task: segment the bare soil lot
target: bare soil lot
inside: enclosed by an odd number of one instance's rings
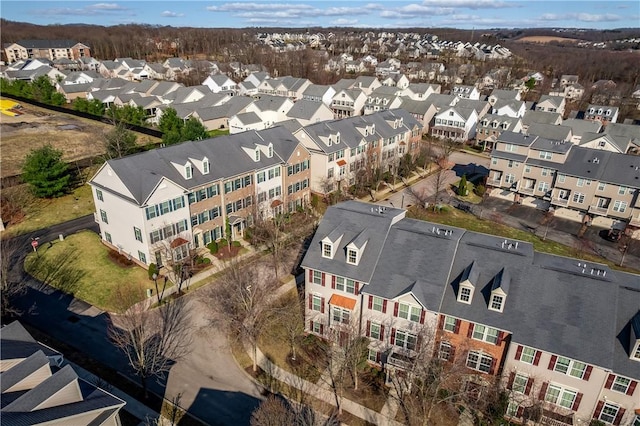
[[[517,40],[517,42],[534,43],[538,43],[545,44],[553,41],[560,42],[578,42],[582,40],[571,38],[560,37],[554,36],[526,36]]]
[[[48,144],[62,151],[64,160],[70,162],[90,157],[102,155],[104,151],[102,135],[111,129],[110,125],[69,115],[61,114],[30,105],[24,104],[21,109],[22,115],[11,117],[4,114],[0,115],[0,150],[2,154],[0,160],[1,177],[13,176],[19,174],[26,156],[31,151]],[[137,144],[142,145],[154,142],[155,138],[144,135],[138,134]]]

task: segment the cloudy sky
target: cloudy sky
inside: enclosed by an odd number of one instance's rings
[[[85,23],[109,26],[126,23],[139,23],[159,25],[205,27],[249,27],[272,26],[284,27],[329,26],[367,27],[380,28],[427,27],[486,28],[541,27],[615,28],[640,26],[640,1],[580,0],[555,1],[471,0],[418,0],[352,1],[344,0],[322,1],[294,1],[282,0],[270,2],[256,0],[236,1],[155,1],[151,0],[104,2],[68,1],[1,1],[0,14],[5,19],[46,25],[51,24]]]

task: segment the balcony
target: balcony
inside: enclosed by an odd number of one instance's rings
[[[402,369],[410,369],[411,366],[415,358],[411,355],[411,351],[402,348],[394,347],[387,360],[388,364],[396,367]]]
[[[509,191],[516,192],[518,192],[520,183],[521,182],[517,181],[510,184],[509,189]],[[509,185],[509,184],[510,183],[506,182],[507,185]]]
[[[529,195],[533,195],[535,190],[535,188],[533,187],[524,187],[519,189],[519,192],[523,194]]]
[[[565,415],[560,414],[550,410],[544,409],[542,411],[542,416],[540,420],[540,424],[550,426],[574,426],[573,414]]]
[[[496,187],[500,187],[501,185],[501,178],[496,179],[492,179],[490,178],[488,179],[487,180],[487,185]]]
[[[608,206],[606,207],[592,205],[590,206],[589,207],[588,212],[597,215],[603,216],[607,216],[608,208]]]
[[[567,207],[568,205],[569,199],[567,198],[553,197],[552,201],[551,202],[552,205],[556,205],[564,207]]]

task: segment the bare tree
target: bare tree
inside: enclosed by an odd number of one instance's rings
[[[276,280],[279,276],[279,272],[283,254],[288,242],[289,237],[285,231],[285,224],[286,218],[284,214],[280,213],[270,212],[270,206],[262,206],[266,203],[255,204],[254,214],[253,212],[254,223],[252,235],[256,243],[265,245],[270,252]]]
[[[242,341],[247,341],[251,344],[253,356],[253,371],[257,372],[257,348],[258,340],[267,326],[268,320],[273,314],[273,309],[271,305],[271,297],[278,286],[278,282],[268,269],[254,264],[241,264],[237,259],[231,259],[226,263],[226,267],[219,280],[204,295],[205,302],[211,309],[216,326],[222,325],[230,335]]]
[[[196,251],[190,247],[190,242],[191,236],[186,233],[180,233],[156,243],[154,247],[154,252],[160,252],[168,269],[172,275],[171,278],[177,287],[178,293],[181,293],[184,285],[188,286],[197,255]],[[157,295],[160,303],[160,294]],[[164,284],[166,286],[166,278]]]
[[[293,425],[295,424],[295,414],[292,409],[279,398],[274,396],[270,396],[252,413],[250,423],[251,426],[270,426]]]
[[[22,295],[26,292],[26,283],[19,271],[12,271],[13,266],[20,261],[21,254],[25,247],[21,247],[18,239],[9,239],[5,238],[0,240],[0,289],[1,305],[0,305],[2,317],[20,314],[20,310],[16,308],[13,304],[14,299]]]
[[[140,286],[120,286],[114,292],[114,303],[120,307],[120,313],[113,316],[112,321],[108,329],[108,335],[113,344],[124,353],[131,367],[140,380],[141,385],[147,398],[147,380],[152,377],[163,378],[174,363],[189,353],[191,344],[191,325],[185,299],[180,298],[151,311],[146,309],[145,305],[137,302],[143,298],[144,289]]]

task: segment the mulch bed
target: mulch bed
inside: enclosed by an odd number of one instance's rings
[[[233,246],[229,247],[227,246],[219,247],[218,251],[214,254],[215,257],[222,260],[225,259],[229,259],[233,257],[237,256],[242,247]]]

